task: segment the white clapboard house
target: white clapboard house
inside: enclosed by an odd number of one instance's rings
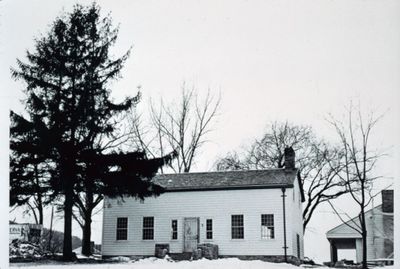
[[[285,168],[279,169],[215,172],[174,174],[157,175],[153,180],[167,190],[157,198],[147,198],[143,201],[132,198],[117,199],[105,198],[104,203],[102,245],[102,253],[103,257],[116,256],[155,256],[155,244],[168,244],[170,253],[180,253],[191,252],[196,248],[198,243],[208,243],[218,245],[220,257],[232,256],[245,258],[256,257],[283,262],[285,258],[289,261],[303,258],[302,204],[304,196],[294,163],[294,150],[286,150]]]

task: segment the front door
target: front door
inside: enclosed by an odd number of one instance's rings
[[[192,252],[197,248],[197,244],[199,241],[199,219],[197,218],[185,218],[184,221],[184,252]]]

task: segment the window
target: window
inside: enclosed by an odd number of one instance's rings
[[[206,222],[206,239],[211,239],[213,238],[212,223],[212,219],[207,219]]]
[[[274,215],[272,214],[262,214],[261,217],[261,238],[264,239],[274,239]]]
[[[171,224],[172,234],[172,240],[177,240],[178,238],[178,230],[177,232],[178,221],[176,220],[172,220]]]
[[[117,225],[116,236],[116,240],[127,240],[128,224],[128,218],[124,217],[122,218],[117,218]]]
[[[143,234],[142,239],[145,240],[153,240],[154,238],[154,217],[143,217]]]
[[[231,218],[231,226],[232,228],[231,233],[232,239],[243,239],[244,237],[244,224],[243,215],[232,215]]]

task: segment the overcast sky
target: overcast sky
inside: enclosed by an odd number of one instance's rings
[[[201,95],[209,88],[216,94],[222,93],[222,104],[219,117],[213,126],[214,131],[207,137],[211,142],[203,147],[195,167],[195,171],[209,171],[217,157],[246,145],[262,134],[268,122],[287,120],[294,123],[311,125],[318,135],[333,141],[336,135],[324,119],[329,112],[340,119],[350,101],[360,103],[365,112],[372,109],[386,114],[373,134],[373,146],[387,149],[388,157],[382,160],[376,172],[392,179],[398,175],[398,161],[400,126],[398,104],[400,100],[400,2],[383,0],[343,1],[333,0],[323,1],[118,1],[97,1],[101,7],[103,15],[110,12],[115,25],[120,25],[119,38],[113,52],[117,57],[133,46],[132,53],[125,66],[120,81],[113,84],[113,96],[118,100],[128,95],[135,94],[137,86],[141,85],[144,101],[140,106],[146,107],[146,100],[164,98],[171,101],[178,98],[183,81],[196,87]],[[24,59],[25,51],[32,48],[34,38],[46,33],[50,24],[62,10],[70,11],[74,1],[40,1],[4,0],[0,2],[1,18],[1,70],[2,128],[7,131],[8,109],[20,111],[24,108],[20,104],[22,84],[11,79],[9,68],[16,65],[16,58]],[[322,208],[310,225],[310,229],[306,234],[306,255],[321,261],[329,260],[329,246],[324,233],[340,222],[326,209]],[[99,243],[101,238],[101,218],[97,216],[94,226],[94,239]],[[3,176],[8,176],[8,156],[1,154]],[[8,134],[3,132],[2,139],[5,152],[8,146]],[[73,233],[80,236],[81,232],[76,225]],[[3,190],[4,198],[8,189],[5,184]],[[391,180],[387,180],[376,187],[381,187]],[[78,1],[87,5],[91,1]],[[3,211],[8,212],[5,201]],[[62,220],[58,226],[62,230]]]

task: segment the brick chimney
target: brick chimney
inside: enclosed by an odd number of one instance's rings
[[[284,151],[284,159],[285,157],[284,163],[285,169],[295,169],[295,152],[292,147],[286,147]]]
[[[382,190],[381,195],[382,193],[382,211],[388,213],[393,213],[393,201],[394,191],[392,190]]]

